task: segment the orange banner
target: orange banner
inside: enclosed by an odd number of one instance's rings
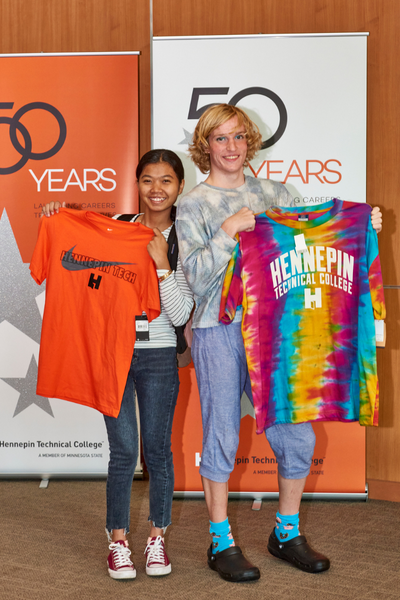
[[[0,216],[5,206],[24,262],[29,262],[36,239],[42,205],[54,200],[70,203],[72,207],[112,214],[119,212],[135,212],[137,208],[137,195],[135,183],[135,170],[138,160],[138,54],[118,55],[78,55],[36,56],[20,55],[0,58],[1,95],[0,104]]]
[[[52,476],[57,475],[106,475],[108,459],[108,442],[102,415],[86,407],[54,398],[36,396],[37,368],[42,318],[45,299],[44,284],[39,288],[30,275],[29,264],[36,241],[42,206],[55,199],[80,209],[112,214],[137,211],[137,195],[135,171],[138,160],[138,53],[121,54],[33,55],[0,56],[0,275],[2,300],[0,304],[0,475]]]
[[[305,493],[365,493],[365,429],[357,423],[321,422],[312,424],[317,439],[310,474],[306,481]],[[175,470],[175,491],[202,491],[201,479],[199,473],[202,444],[202,433],[200,403],[194,367],[190,366],[180,370],[181,387],[174,419],[172,442]],[[229,481],[229,492],[278,492],[277,467],[274,455],[265,436],[255,434],[255,419],[250,414],[242,415],[240,441],[234,470]]]

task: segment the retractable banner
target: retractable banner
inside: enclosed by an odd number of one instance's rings
[[[153,147],[169,147],[179,154],[185,165],[186,192],[206,177],[198,172],[186,153],[197,121],[208,105],[226,103],[242,107],[258,125],[263,137],[262,149],[246,171],[248,175],[281,181],[292,194],[296,205],[313,207],[334,198],[366,202],[366,61],[367,33],[357,34],[209,37],[153,38]],[[306,491],[324,493],[365,493],[365,431],[356,423],[318,423],[314,425],[317,436],[317,444]],[[201,421],[197,387],[193,366],[181,371],[181,390],[174,424],[173,445],[176,469],[176,491],[202,490],[198,471],[201,458]],[[245,396],[242,400],[242,428],[236,466],[230,481],[230,490],[240,492],[273,492],[277,490],[277,470],[274,456],[264,435],[256,436],[253,408]],[[168,71],[168,86],[164,76]],[[170,68],[179,64],[179,69]]]
[[[42,206],[51,201],[65,202],[72,208],[101,212],[109,216],[121,212],[135,212],[137,208],[135,169],[138,158],[138,52],[109,54],[0,55],[0,248],[0,412],[0,475],[11,476],[99,475],[107,473],[108,445],[103,416],[92,409],[58,399],[36,396],[36,383],[41,324],[45,299],[44,283],[40,288],[30,276],[29,264],[36,241]]]

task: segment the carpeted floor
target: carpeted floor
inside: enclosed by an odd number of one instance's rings
[[[313,546],[330,557],[332,566],[328,572],[317,575],[305,574],[268,554],[265,544],[272,528],[277,505],[276,501],[264,501],[260,512],[251,511],[251,500],[235,500],[229,502],[229,515],[236,541],[245,551],[248,558],[261,568],[261,578],[258,582],[243,584],[226,583],[207,567],[206,550],[210,542],[206,508],[203,500],[173,500],[173,526],[168,529],[166,543],[173,570],[171,575],[163,578],[148,578],[145,573],[144,550],[148,533],[148,481],[133,481],[130,545],[138,574],[136,580],[124,582],[110,580],[106,569],[107,543],[104,531],[105,513],[105,481],[65,481],[51,480],[48,489],[39,489],[39,481],[0,481],[0,498],[2,529],[2,558],[0,570],[0,597],[8,600],[139,599],[157,598],[207,600],[215,598],[290,600],[399,600],[400,594],[400,504],[376,501],[359,502],[303,502],[301,510],[301,526]]]

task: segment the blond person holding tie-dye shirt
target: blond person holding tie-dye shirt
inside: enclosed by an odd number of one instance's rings
[[[209,173],[208,178],[183,197],[179,204],[176,223],[183,270],[195,297],[192,355],[195,365],[200,394],[203,428],[202,460],[200,469],[210,521],[210,532],[214,538],[208,552],[208,565],[223,578],[233,582],[254,580],[260,577],[259,569],[250,563],[235,544],[227,517],[228,483],[237,451],[240,423],[240,399],[244,389],[251,396],[250,385],[241,328],[242,310],[237,310],[232,322],[226,326],[219,323],[219,309],[223,284],[228,264],[237,244],[236,234],[255,229],[255,215],[275,205],[287,207],[293,204],[292,197],[283,185],[275,182],[245,176],[243,169],[261,147],[261,136],[257,127],[241,109],[230,105],[217,105],[206,110],[196,126],[190,151],[193,160],[203,173]],[[306,572],[320,572],[328,569],[330,564],[327,558],[310,547],[298,528],[298,511],[314,448],[315,438],[311,423],[275,424],[265,432],[277,459],[280,494],[276,525],[269,539],[268,548],[270,552]],[[381,228],[381,215],[378,209],[374,209],[375,228]]]

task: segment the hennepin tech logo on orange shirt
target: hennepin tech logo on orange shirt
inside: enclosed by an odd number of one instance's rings
[[[76,246],[76,245],[69,250],[63,253],[61,259],[62,266],[67,270],[72,271],[78,271],[88,269],[99,269],[103,271],[109,272],[111,266],[116,265],[132,265],[136,263],[104,261],[88,257],[84,257],[73,252]]]

